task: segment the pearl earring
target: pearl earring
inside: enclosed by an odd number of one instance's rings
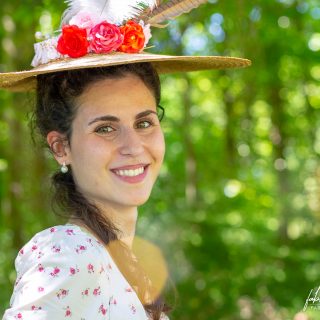
[[[62,167],[61,165],[60,171],[64,174],[68,172],[68,168],[65,162],[63,162]]]

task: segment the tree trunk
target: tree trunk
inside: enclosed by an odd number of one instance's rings
[[[270,94],[270,100],[272,107],[272,113],[273,131],[271,137],[273,143],[274,149],[274,161],[285,161],[285,150],[287,138],[285,132],[284,127],[285,123],[285,119],[282,102],[279,96],[279,92],[280,88],[277,86],[272,86]],[[289,184],[289,180],[288,171],[284,165],[282,169],[276,166],[278,182],[279,202],[280,225],[278,230],[279,234],[279,238],[281,242],[286,242],[288,239],[288,227],[291,209],[288,202]]]
[[[183,124],[183,137],[185,148],[186,160],[185,164],[186,176],[186,185],[185,190],[186,200],[189,207],[193,207],[195,205],[197,198],[197,165],[196,156],[192,139],[191,131],[192,123],[191,109],[192,105],[191,95],[192,87],[189,76],[186,74],[183,75],[184,79],[186,80],[187,86],[186,90],[183,96],[184,113]]]

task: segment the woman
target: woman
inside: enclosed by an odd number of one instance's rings
[[[147,43],[147,24],[130,21],[123,26],[95,20],[94,14],[84,17],[83,10],[72,16],[69,11],[65,15],[69,20],[64,23],[61,37],[48,39],[36,46],[36,54],[33,64],[37,68],[27,71],[0,75],[0,87],[16,90],[28,90],[36,84],[37,96],[34,124],[48,144],[61,170],[53,176],[56,202],[70,218],[68,224],[47,229],[34,236],[20,251],[16,260],[17,278],[10,308],[6,311],[3,320],[20,319],[155,319],[166,318],[167,307],[160,297],[162,286],[157,286],[131,252],[139,206],[147,201],[160,170],[165,150],[165,146],[159,118],[160,86],[157,72],[186,71],[246,66],[250,62],[244,59],[217,57],[176,57],[146,54],[141,52]]]
[[[137,217],[137,207],[147,201],[162,164],[165,148],[163,136],[157,113],[157,106],[160,100],[160,89],[158,76],[150,64],[144,63],[105,68],[87,69],[39,76],[38,81],[37,107],[35,113],[35,123],[41,134],[47,141],[53,154],[62,170],[53,177],[58,202],[70,215],[71,224],[54,227],[39,233],[21,250],[16,263],[18,276],[11,308],[6,312],[4,319],[26,318],[53,319],[61,319],[67,317],[78,319],[107,319],[106,314],[112,319],[146,319],[141,300],[151,314],[160,313],[164,307],[160,303],[152,305],[148,298],[147,286],[143,272],[139,268],[127,249],[119,243],[108,247],[111,255],[102,247],[113,240],[120,239],[129,249],[132,245]],[[121,262],[121,255],[126,257],[126,263]],[[129,279],[130,285],[120,273],[121,272]],[[122,268],[118,270],[113,260]]]

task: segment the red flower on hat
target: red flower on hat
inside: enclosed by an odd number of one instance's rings
[[[89,43],[87,39],[87,33],[86,29],[82,29],[75,25],[65,25],[62,29],[62,33],[58,41],[57,47],[57,51],[63,55],[67,55],[73,58],[77,58],[86,55],[88,51]]]
[[[90,48],[93,52],[98,53],[108,53],[117,50],[123,41],[123,37],[118,26],[109,23],[105,21],[98,24],[91,29],[90,34]]]
[[[120,27],[120,30],[124,37],[123,43],[118,50],[119,51],[127,53],[135,53],[140,52],[142,48],[143,49],[145,42],[145,36],[143,31],[143,27],[139,24],[131,20],[124,25],[125,26]]]

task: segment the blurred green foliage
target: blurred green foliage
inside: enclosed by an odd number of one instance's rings
[[[320,285],[320,263],[318,245],[320,238],[320,125],[320,32],[320,3],[314,0],[226,1],[212,0],[196,10],[172,22],[166,29],[154,30],[152,51],[171,54],[214,55],[232,55],[252,59],[253,65],[249,69],[179,74],[162,77],[163,89],[162,105],[166,108],[166,118],[162,121],[167,143],[166,159],[160,178],[148,203],[140,209],[138,233],[164,248],[178,295],[172,319],[225,319],[291,319],[302,310],[310,290]],[[15,277],[13,263],[17,251],[35,232],[62,221],[51,213],[49,175],[58,168],[48,153],[31,142],[28,126],[28,115],[33,105],[33,96],[0,91],[0,315],[8,305]],[[16,70],[28,68],[33,55],[34,31],[51,32],[58,28],[60,16],[65,7],[64,3],[45,0],[3,0],[0,7],[0,71]],[[309,319],[318,319],[320,314],[318,310]]]

